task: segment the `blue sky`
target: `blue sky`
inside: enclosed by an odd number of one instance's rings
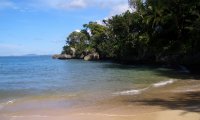
[[[0,56],[13,55],[36,54],[51,54],[60,53],[65,42],[66,38],[69,34],[71,32],[78,29],[81,29],[83,24],[87,23],[90,21],[99,21],[110,16],[121,13],[128,9],[128,0],[0,0]]]

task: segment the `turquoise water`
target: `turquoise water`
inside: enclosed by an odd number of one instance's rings
[[[109,62],[102,62],[98,61],[94,62],[90,62],[81,60],[68,60],[64,61],[51,59],[51,56],[25,56],[23,57],[0,57],[0,102],[4,102],[9,100],[35,97],[56,96],[56,97],[63,96],[85,96],[98,99],[104,98],[112,95],[113,93],[127,90],[136,89],[142,88],[154,83],[161,81],[165,81],[170,79],[169,77],[158,74],[163,71],[170,71],[167,69],[157,68],[153,68],[142,66],[131,66],[121,65]]]

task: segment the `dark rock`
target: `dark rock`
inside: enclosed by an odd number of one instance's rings
[[[72,59],[72,56],[71,55],[63,54],[55,54],[57,55],[53,55],[52,58],[55,59],[59,59],[63,60],[68,59]]]
[[[83,53],[80,57],[80,59],[84,59],[85,55]]]
[[[90,54],[84,57],[84,60],[88,61],[99,60],[100,58],[98,53],[94,53]]]

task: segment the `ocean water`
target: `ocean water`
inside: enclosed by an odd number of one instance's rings
[[[0,104],[6,103],[7,104],[12,103],[16,101],[30,99],[49,99],[64,98],[65,102],[68,98],[75,97],[79,100],[79,102],[90,100],[99,100],[104,99],[110,97],[114,95],[129,94],[136,94],[142,91],[149,86],[154,84],[158,86],[174,82],[169,76],[161,74],[172,70],[161,68],[155,68],[143,66],[129,66],[112,63],[108,61],[94,61],[92,62],[80,60],[56,60],[51,58],[51,56],[24,56],[22,57],[0,57]]]

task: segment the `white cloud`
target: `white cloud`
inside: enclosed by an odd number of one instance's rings
[[[9,0],[0,0],[0,9],[7,9],[5,8],[17,9],[17,7],[14,3]]]
[[[35,7],[39,8],[43,7],[52,9],[76,9],[83,8],[87,7],[87,4],[85,0],[35,0],[31,2],[32,6]]]
[[[82,32],[80,31],[82,30],[79,29],[75,30],[75,32]]]
[[[12,0],[0,0],[0,9],[11,8],[9,9],[14,9],[25,12],[26,11],[36,10],[49,9],[65,10],[69,10],[73,9],[74,10],[78,10],[86,8],[98,8],[111,10],[107,12],[110,14],[107,16],[110,16],[123,13],[124,12],[129,9],[128,2],[128,0],[30,0],[15,2]]]
[[[124,4],[119,4],[113,7],[110,13],[110,16],[117,15],[115,14],[120,14],[128,10],[131,10],[128,4],[129,3],[122,3]]]
[[[116,14],[121,13],[125,11],[129,8],[127,0],[30,0],[15,2],[12,0],[0,0],[0,9],[11,8],[20,10],[37,9],[54,9],[65,10],[76,9],[80,9],[92,7],[103,8],[107,8],[113,10],[109,13],[112,14]]]
[[[69,7],[76,8],[85,8],[87,5],[85,1],[83,0],[74,0],[69,3]]]
[[[102,20],[97,20],[96,22],[101,25],[105,25],[104,24]]]
[[[105,18],[102,20],[96,20],[97,23],[101,25],[106,26],[106,24],[102,21],[104,20],[108,20],[110,18]]]

